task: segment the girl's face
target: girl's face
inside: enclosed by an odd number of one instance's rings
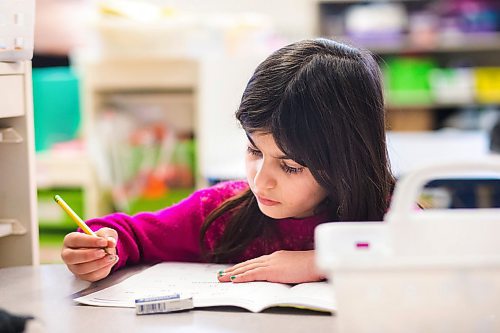
[[[274,219],[289,218],[301,218],[313,215],[315,209],[325,198],[327,193],[314,179],[309,169],[288,158],[277,146],[272,135],[262,132],[254,132],[249,138],[246,160],[246,175],[250,188],[257,199],[260,210],[266,215]]]

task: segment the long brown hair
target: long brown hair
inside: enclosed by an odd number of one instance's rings
[[[368,52],[326,39],[313,39],[291,44],[275,52],[258,66],[244,91],[236,117],[245,131],[250,134],[259,131],[272,134],[277,145],[285,154],[298,163],[309,168],[314,178],[328,192],[327,197],[321,206],[331,221],[380,221],[388,208],[388,199],[394,184],[394,178],[390,170],[386,145],[384,103],[379,66]],[[216,262],[225,262],[242,252],[249,243],[258,236],[267,235],[272,229],[271,219],[262,213],[252,192],[247,190],[226,202],[208,215],[200,232],[201,245],[210,260]],[[227,212],[231,215],[222,237],[213,250],[209,251],[203,246],[207,231],[212,223]]]

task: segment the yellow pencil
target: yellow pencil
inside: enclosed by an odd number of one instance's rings
[[[54,199],[57,203],[69,216],[72,220],[76,222],[81,229],[88,235],[94,236],[95,237],[99,237],[89,227],[75,212],[59,195],[54,195]],[[106,254],[111,254],[107,248],[104,248],[104,252],[108,253]]]
[[[71,218],[86,234],[94,236],[98,237],[97,236],[86,224],[73,210],[59,195],[55,195],[54,199],[56,202]]]
[[[86,234],[98,237],[89,227],[74,211],[59,195],[55,195],[54,198],[55,201],[71,218]],[[108,250],[105,248],[105,252],[109,254]]]

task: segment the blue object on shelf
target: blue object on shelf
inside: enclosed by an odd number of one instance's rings
[[[35,143],[36,151],[41,151],[50,149],[52,145],[59,142],[68,141],[76,138],[80,123],[80,113],[79,82],[78,77],[70,67],[49,67],[47,68],[34,68],[32,73],[33,83],[34,120],[35,128]]]

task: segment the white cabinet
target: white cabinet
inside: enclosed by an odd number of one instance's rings
[[[34,162],[33,109],[32,98],[31,61],[10,63],[0,62],[0,267],[26,265],[37,265],[39,261],[38,252],[38,228],[36,214],[36,192]]]
[[[1,75],[4,73],[0,73],[0,92],[2,92],[0,103],[0,118],[22,116],[25,111],[23,106],[24,102],[23,82],[24,78],[23,75]]]

